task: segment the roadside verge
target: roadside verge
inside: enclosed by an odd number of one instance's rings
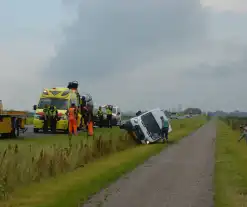
[[[4,203],[0,203],[1,206],[8,207],[69,207],[78,206],[78,203],[83,203],[83,201],[87,200],[89,196],[97,192],[101,189],[105,187],[110,183],[114,181],[122,175],[134,169],[137,165],[141,164],[151,156],[155,155],[165,148],[168,144],[156,144],[152,145],[143,145],[120,152],[119,152],[108,157],[102,158],[75,171],[61,175],[55,178],[45,180],[40,183],[31,184],[30,186],[24,187],[16,190],[8,201]],[[175,143],[200,127],[206,123],[205,117],[197,117],[197,118],[175,121],[177,126],[172,133],[170,139],[172,143]]]
[[[246,206],[247,202],[247,169],[246,165],[247,161],[247,146],[244,139],[240,142],[237,141],[240,135],[239,129],[235,130],[232,130],[232,127],[221,121],[218,121],[217,132],[216,147],[215,158],[216,156],[215,171],[214,181],[215,189],[215,193],[214,197],[215,203],[215,207],[235,207]]]

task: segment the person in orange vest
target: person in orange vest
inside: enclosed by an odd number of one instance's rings
[[[69,136],[72,136],[73,131],[75,133],[73,134],[77,136],[78,135],[77,132],[77,109],[75,104],[73,103],[72,103],[70,108],[67,110],[66,115],[68,116],[69,126]]]

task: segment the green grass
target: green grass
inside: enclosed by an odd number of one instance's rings
[[[20,149],[24,149],[29,148],[31,144],[33,148],[38,148],[38,150],[41,148],[46,147],[50,147],[50,145],[56,144],[62,147],[67,146],[68,142],[68,135],[66,134],[58,134],[49,136],[42,136],[42,133],[41,136],[40,136],[33,138],[24,138],[10,139],[6,139],[0,140],[0,152],[4,150],[9,145],[13,145],[18,144]],[[110,136],[111,133],[115,136],[119,136],[123,134],[121,130],[117,127],[113,127],[112,129],[104,128],[96,128],[94,131],[94,136],[96,137],[102,135]],[[72,140],[74,144],[79,143],[81,139],[86,139],[87,137],[87,133],[85,132],[81,132],[78,137],[73,137],[73,140]],[[88,137],[89,140],[93,137]]]
[[[31,117],[27,117],[26,122],[25,124],[28,125],[32,125],[33,123],[33,119],[35,118]]]
[[[34,183],[28,186],[17,188],[11,195],[8,201],[0,203],[0,206],[10,207],[69,207],[78,206],[78,202],[85,200],[91,195],[109,184],[125,173],[133,169],[138,165],[144,162],[149,157],[158,153],[165,148],[167,144],[155,144],[151,145],[140,145],[114,154],[97,160],[87,165],[83,168],[80,168],[75,171],[57,176],[57,177],[44,180],[39,183]],[[198,118],[179,120],[174,120],[172,125],[174,130],[171,134],[170,138],[173,142],[177,142],[183,137],[189,134],[204,124],[206,121],[205,117],[196,117]]]
[[[42,179],[57,176],[63,173],[72,171],[100,157],[126,149],[136,145],[136,143],[129,137],[127,133],[122,131],[118,128],[113,128],[111,129],[97,129],[94,137],[87,137],[84,132],[80,136],[70,139],[65,135],[59,135],[52,137],[41,137],[33,139],[15,140],[2,140],[0,147],[0,187],[2,188],[0,192],[0,198],[4,199],[18,187],[34,182],[38,182]]]
[[[215,207],[243,207],[247,206],[247,146],[244,139],[240,143],[236,141],[239,138],[240,134],[239,130],[232,130],[231,124],[229,127],[226,123],[219,121],[218,123],[216,145],[216,150],[215,157],[216,155],[215,174]]]

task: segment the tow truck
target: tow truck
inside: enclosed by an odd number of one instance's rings
[[[159,108],[157,108],[143,113],[139,110],[136,114],[136,117],[134,117],[123,123],[120,126],[121,129],[125,129],[138,143],[145,144],[153,143],[158,142],[161,138],[161,132],[162,124],[161,117],[162,117],[169,122],[169,134],[172,130],[172,128],[170,123],[167,117],[164,112]]]
[[[77,81],[71,81],[73,82],[69,82],[67,87],[63,87],[45,88],[41,94],[38,104],[39,105],[34,105],[33,108],[35,110],[34,121],[34,133],[38,133],[41,130],[43,130],[44,120],[44,114],[43,110],[45,105],[53,105],[57,108],[58,112],[58,118],[57,125],[56,127],[58,131],[62,131],[67,132],[68,130],[68,120],[66,114],[66,112],[73,102],[74,103],[75,103],[79,111],[77,122],[77,126],[79,130],[80,129],[82,125],[82,97],[78,91],[78,87],[79,85]],[[92,97],[88,94],[84,94],[86,95],[82,95],[87,99],[85,101],[90,104],[92,100]],[[47,126],[50,126],[49,122]]]
[[[1,137],[14,138],[19,137],[20,133],[20,132],[25,133],[27,130],[27,128],[25,128],[25,124],[28,113],[24,111],[7,111],[3,109],[3,104],[1,99],[0,102],[0,133]]]

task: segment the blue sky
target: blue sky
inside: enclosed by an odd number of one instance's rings
[[[33,104],[37,103],[39,95],[43,87],[64,86],[70,81],[76,79],[80,82],[81,90],[91,93],[97,103],[113,102],[128,110],[134,110],[159,106],[163,108],[174,108],[180,104],[184,107],[196,106],[206,110],[247,110],[247,100],[241,91],[244,87],[244,83],[247,72],[245,66],[247,62],[247,28],[245,27],[247,19],[247,1],[235,0],[202,0],[200,5],[199,0],[188,0],[184,1],[176,0],[151,1],[147,0],[126,1],[108,0],[103,1],[77,0],[55,0],[51,1],[12,0],[8,1],[0,1],[0,47],[1,89],[7,86],[11,79],[13,84],[7,90],[3,90],[1,97],[6,108],[31,109]]]

